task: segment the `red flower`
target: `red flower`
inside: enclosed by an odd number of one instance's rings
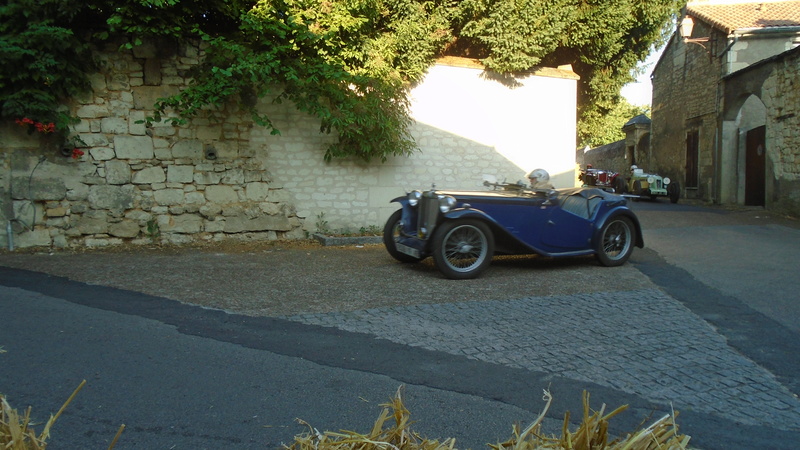
[[[29,132],[32,132],[34,127],[38,131],[42,133],[50,133],[55,131],[55,125],[52,121],[48,124],[44,124],[40,122],[37,122],[29,118],[25,117],[24,118],[15,120],[16,123],[21,126],[26,126],[30,128]]]
[[[77,148],[74,148],[72,152],[72,158],[74,159],[78,159],[85,154],[84,153],[84,152]]]

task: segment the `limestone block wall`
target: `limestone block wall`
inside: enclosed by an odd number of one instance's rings
[[[630,167],[630,163],[626,158],[626,143],[624,139],[610,144],[608,144],[585,151],[581,150],[583,161],[581,165],[585,167],[587,164],[591,164],[595,169],[600,169],[620,173],[627,178]]]
[[[684,196],[719,203],[745,203],[745,154],[744,133],[752,127],[766,125],[767,170],[766,175],[766,207],[773,209],[794,210],[799,195],[794,163],[798,146],[796,139],[797,122],[793,112],[797,110],[797,55],[791,51],[779,55],[793,46],[793,36],[788,37],[779,33],[764,33],[757,36],[745,35],[733,41],[700,21],[696,35],[713,37],[704,50],[698,44],[684,43],[674,36],[667,46],[653,73],[653,100],[651,149],[653,157],[653,170],[669,174],[687,174],[686,141],[687,133],[696,132],[699,140],[698,180],[678,179],[684,187],[696,180],[697,188],[684,188]],[[775,67],[773,75],[763,74]]]
[[[796,217],[800,217],[800,114],[798,108],[800,101],[800,51],[797,50],[787,53],[785,57],[775,62],[773,71],[764,83],[762,90],[762,100],[767,108],[767,132],[766,139],[772,155],[775,185],[774,194],[768,200],[768,207],[784,211]]]
[[[176,127],[161,123],[149,128],[141,121],[149,114],[156,99],[176,92],[188,83],[186,71],[203,56],[197,48],[187,47],[165,57],[156,46],[143,46],[132,52],[107,51],[102,54],[104,70],[92,76],[92,92],[73,102],[72,109],[80,121],[72,130],[84,154],[75,159],[60,154],[61,142],[52,142],[52,136],[29,134],[13,122],[3,124],[0,146],[0,196],[3,223],[11,228],[11,234],[3,233],[3,245],[10,247],[48,246],[53,247],[105,246],[122,244],[185,243],[199,240],[300,238],[305,236],[302,218],[298,217],[284,189],[272,183],[262,155],[257,154],[249,144],[251,125],[233,105],[218,115],[201,117],[188,126]]]
[[[722,68],[719,58],[710,58],[708,52],[698,44],[685,44],[674,36],[667,46],[652,75],[653,91],[652,112],[651,167],[642,167],[647,171],[681,175],[678,179],[682,187],[692,185],[685,179],[686,169],[686,132],[697,132],[699,140],[698,165],[699,180],[692,180],[697,183],[697,188],[684,188],[683,195],[689,198],[714,199],[714,155],[716,128],[716,109],[718,90],[717,84]],[[712,32],[707,27],[700,30],[698,35],[705,36]],[[718,42],[724,42],[724,36],[717,36]],[[704,24],[697,24],[701,29]]]
[[[395,208],[389,201],[411,190],[428,188],[481,189],[484,173],[515,182],[536,166],[549,170],[559,188],[574,185],[576,75],[570,69],[545,69],[509,80],[491,77],[473,63],[447,61],[432,68],[428,77],[412,93],[416,121],[412,133],[422,151],[408,158],[393,158],[385,163],[342,160],[324,163],[323,152],[335,136],[319,133],[319,121],[295,110],[291,105],[262,101],[259,105],[280,130],[280,136],[253,124],[234,104],[200,116],[184,127],[158,123],[148,128],[143,122],[157,99],[179,91],[189,83],[187,71],[203,58],[203,51],[192,46],[178,49],[148,44],[128,52],[118,52],[116,45],[99,53],[105,68],[92,76],[92,91],[70,105],[80,122],[72,129],[82,155],[61,154],[62,143],[50,136],[30,134],[13,122],[0,124],[0,219],[12,233],[0,233],[2,247],[92,247],[125,244],[186,243],[199,241],[301,239],[320,228],[355,231],[363,227],[380,227]]]
[[[424,81],[411,91],[412,113],[416,121],[410,132],[421,150],[410,157],[394,157],[384,163],[341,160],[325,163],[321,158],[322,150],[332,137],[319,134],[319,123],[294,111],[281,109],[281,105],[262,104],[282,133],[274,137],[265,129],[252,128],[250,144],[256,152],[264,153],[273,181],[291,193],[298,216],[306,217],[306,228],[313,229],[322,218],[329,228],[357,230],[362,227],[382,226],[397,206],[390,201],[414,189],[427,189],[433,185],[445,189],[485,189],[482,184],[485,175],[492,175],[501,180],[518,181],[534,168],[543,167],[550,173],[556,187],[575,186],[575,142],[577,75],[566,69],[547,69],[516,78],[513,83],[492,79],[475,63],[462,59],[447,59],[430,69]]]

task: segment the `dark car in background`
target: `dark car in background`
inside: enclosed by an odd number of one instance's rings
[[[392,200],[402,206],[389,219],[384,228],[383,240],[389,254],[400,262],[412,263],[432,256],[436,266],[448,279],[468,279],[477,277],[489,266],[494,255],[511,254],[536,254],[549,257],[568,257],[594,254],[604,266],[619,266],[627,261],[635,247],[644,246],[640,223],[624,197],[596,188],[574,188],[554,190],[531,190],[520,184],[486,183],[492,189],[484,191],[457,191],[432,189],[424,191],[416,190]]]

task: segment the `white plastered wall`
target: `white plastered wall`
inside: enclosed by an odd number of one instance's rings
[[[273,185],[282,187],[297,210],[297,215],[305,220],[307,230],[312,231],[324,221],[327,228],[356,230],[361,227],[381,226],[397,206],[389,201],[413,189],[427,189],[433,184],[442,189],[486,189],[482,186],[483,174],[495,175],[499,180],[515,181],[523,179],[527,172],[537,167],[548,169],[555,187],[572,187],[575,182],[575,145],[577,76],[569,70],[550,69],[515,80],[513,87],[492,79],[480,68],[438,64],[431,68],[425,78],[411,93],[412,115],[416,122],[411,131],[421,151],[409,157],[393,157],[384,163],[340,160],[325,163],[322,157],[325,147],[334,137],[320,134],[318,120],[287,109],[285,105],[264,105],[282,135],[273,137],[265,130],[256,127],[251,130],[250,144],[254,153],[263,157]]]

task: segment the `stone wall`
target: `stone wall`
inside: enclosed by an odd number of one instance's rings
[[[699,20],[694,36],[711,36],[702,46],[696,43],[685,43],[676,36],[671,39],[653,72],[652,134],[651,139],[652,166],[645,169],[668,174],[679,174],[685,197],[702,199],[714,203],[745,205],[748,192],[751,204],[765,204],[766,208],[800,212],[794,205],[800,195],[793,165],[798,150],[796,135],[797,124],[792,112],[798,109],[797,86],[797,56],[793,51],[778,54],[791,46],[796,36],[792,31],[744,34],[733,40]],[[761,126],[766,126],[766,143],[765,197],[763,203],[758,203],[751,198],[758,188],[746,189],[745,137],[748,131]],[[698,180],[687,180],[687,134],[696,132],[699,140]],[[697,181],[697,188],[685,188],[691,181]]]
[[[595,168],[625,174],[629,173],[630,165],[626,157],[626,140],[621,140],[613,143],[594,148],[587,151],[581,151],[582,155],[582,162],[581,166],[584,167],[589,163]]]
[[[762,61],[723,79],[721,142],[720,146],[721,162],[721,190],[723,203],[746,204],[747,166],[747,150],[746,137],[750,130],[763,126],[765,130],[765,151],[764,196],[763,203],[767,208],[786,212],[794,216],[800,216],[800,186],[797,181],[800,173],[797,162],[800,151],[798,140],[798,120],[796,115],[799,99],[796,87],[800,80],[798,62],[799,48]]]
[[[677,178],[683,188],[682,196],[712,200],[714,195],[714,151],[715,145],[717,84],[723,66],[718,58],[710,58],[707,50],[697,44],[685,44],[674,36],[667,46],[653,73],[651,156],[648,167],[641,167],[651,173],[682,174]],[[691,131],[697,131],[699,139],[698,179],[692,183],[686,181],[686,134]],[[699,35],[707,36],[710,30],[701,23],[696,26]],[[724,42],[726,37],[719,35],[716,42]],[[696,184],[697,188],[684,188]]]
[[[800,217],[800,112],[798,108],[800,104],[800,49],[795,49],[773,63],[773,71],[764,83],[762,91],[763,100],[767,108],[767,134],[766,138],[773,160],[773,168],[775,183],[773,195],[768,200],[768,207],[785,212],[796,217]]]
[[[126,243],[140,244],[153,242],[184,243],[193,241],[230,238],[247,239],[299,238],[305,235],[301,218],[296,215],[285,189],[272,183],[264,159],[249,143],[252,125],[233,105],[221,112],[224,122],[209,114],[193,121],[192,126],[176,127],[161,123],[149,128],[142,122],[157,98],[172,94],[187,84],[186,70],[199,61],[202,52],[190,46],[166,57],[156,46],[143,46],[131,52],[108,51],[102,54],[105,70],[92,76],[92,92],[74,102],[72,109],[81,122],[72,129],[84,154],[77,159],[60,155],[60,142],[47,142],[50,136],[30,135],[14,123],[4,124],[1,157],[3,201],[2,219],[12,224],[12,242],[6,241],[7,246],[102,246]]]
[[[380,227],[395,208],[389,201],[411,189],[423,189],[435,184],[441,188],[480,189],[484,173],[515,181],[536,166],[547,168],[560,188],[575,184],[575,110],[578,77],[569,68],[543,69],[513,78],[492,76],[470,60],[447,60],[433,67],[424,81],[412,91],[413,114],[417,121],[411,131],[422,151],[408,158],[390,158],[386,163],[349,160],[323,161],[324,150],[335,136],[319,133],[319,120],[297,111],[292,105],[261,101],[258,105],[281,131],[279,136],[253,124],[235,103],[219,111],[207,111],[184,127],[159,123],[147,128],[142,121],[150,114],[155,100],[179,91],[190,81],[186,72],[204,56],[199,48],[150,45],[119,53],[116,45],[99,53],[105,69],[91,76],[93,90],[70,106],[80,120],[73,131],[84,154],[75,159],[61,154],[61,143],[49,136],[31,135],[13,122],[0,124],[0,220],[12,227],[12,234],[1,233],[0,245],[11,247],[41,246],[54,248],[157,243],[181,244],[195,241],[300,239],[321,228],[353,231],[365,227]]]

